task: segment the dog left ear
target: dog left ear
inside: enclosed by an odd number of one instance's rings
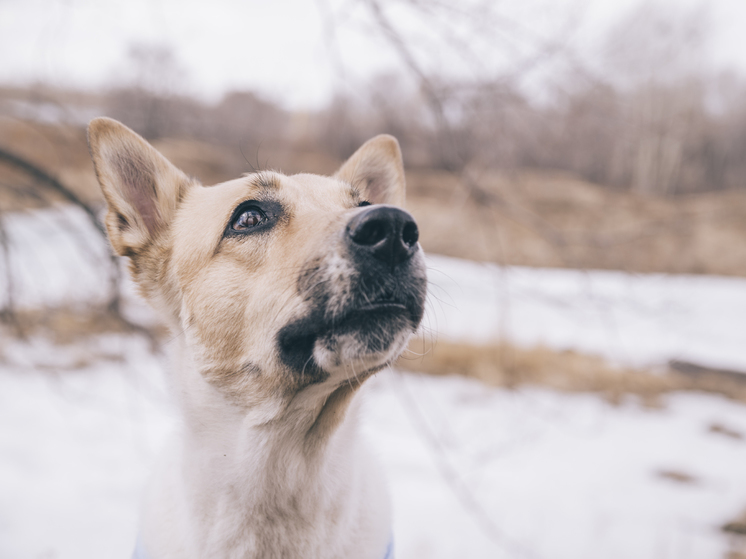
[[[374,204],[388,204],[403,207],[405,199],[405,177],[402,157],[398,141],[391,135],[379,135],[368,141],[355,152],[341,167],[334,176],[360,188],[368,201]]]
[[[112,247],[119,256],[136,256],[163,234],[174,215],[177,205],[193,182],[139,135],[119,122],[108,118],[96,118],[90,124],[88,130],[89,145],[96,173],[108,206],[108,210],[105,222]]]

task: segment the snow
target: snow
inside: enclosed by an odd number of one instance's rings
[[[746,444],[707,431],[711,423],[722,422],[742,431],[746,426],[746,407],[702,394],[669,396],[664,410],[647,410],[632,402],[616,407],[590,395],[565,395],[539,390],[510,391],[493,389],[459,378],[436,379],[397,374],[383,378],[374,386],[367,428],[392,476],[398,550],[402,557],[491,557],[594,558],[721,557],[727,547],[717,528],[739,511],[746,499]],[[671,470],[692,476],[692,483],[678,483],[660,476],[658,472]],[[488,527],[480,530],[480,514],[485,516]]]
[[[670,359],[689,360],[713,366],[746,371],[746,279],[726,277],[627,273],[594,270],[589,271],[498,266],[430,255],[428,259],[430,291],[429,315],[425,318],[425,329],[445,338],[486,342],[498,338],[505,338],[525,346],[540,344],[557,349],[574,349],[601,355],[621,364],[644,365],[664,364]]]
[[[92,360],[87,367],[65,370],[76,361],[65,349],[36,343],[16,343],[15,351],[0,367],[0,528],[0,557],[11,559],[51,557],[60,559],[73,558],[128,557],[133,546],[137,515],[137,498],[147,477],[154,454],[170,427],[165,397],[151,385],[160,375],[160,363],[152,357],[142,339],[108,336],[97,339],[85,350],[94,355],[102,347],[111,355]],[[27,362],[41,351],[52,359],[59,358],[59,368],[35,370],[28,368]]]
[[[563,394],[537,389],[511,391],[487,387],[462,378],[433,378],[394,371],[380,374],[364,391],[363,431],[382,461],[390,480],[395,513],[394,528],[397,555],[400,559],[471,557],[604,558],[723,557],[728,543],[717,528],[746,506],[746,442],[709,431],[713,423],[746,435],[746,406],[704,394],[669,395],[662,409],[645,409],[633,400],[616,407],[595,396]],[[128,558],[135,538],[139,498],[158,450],[176,421],[159,380],[163,361],[152,355],[143,340],[127,336],[104,336],[92,341],[88,351],[95,356],[82,370],[28,370],[20,354],[40,352],[40,345],[18,343],[15,356],[0,365],[0,557],[14,559]],[[64,349],[48,346],[43,350],[50,356],[59,354],[61,365],[76,362]],[[660,476],[663,471],[679,472],[693,479],[682,483]]]
[[[616,406],[594,395],[567,394],[538,389],[501,390],[461,378],[435,378],[389,370],[372,379],[364,390],[363,430],[388,472],[393,500],[396,555],[399,559],[467,557],[471,558],[608,559],[723,558],[730,544],[718,528],[746,508],[746,406],[720,397],[694,393],[668,395],[659,409],[645,408],[633,397]],[[177,420],[160,376],[168,361],[137,336],[105,334],[73,345],[58,345],[37,336],[24,340],[0,337],[0,559],[129,558],[137,529],[138,503],[153,462]],[[481,342],[502,336],[524,345],[540,344],[595,352],[621,362],[653,364],[677,357],[746,370],[745,331],[746,281],[740,279],[508,268],[429,256],[431,291],[424,335]],[[107,300],[106,249],[87,222],[72,209],[59,214],[47,211],[3,217],[11,244],[16,304],[23,308]],[[128,312],[140,320],[153,320],[126,283]],[[72,227],[91,253],[63,233]],[[40,222],[54,225],[54,231],[31,232]],[[742,438],[710,429],[719,424]],[[0,278],[0,295],[7,287]]]
[[[108,299],[110,281],[107,271],[109,249],[101,235],[94,227],[80,208],[68,205],[62,205],[55,208],[2,214],[2,225],[7,237],[8,255],[0,261],[0,307],[7,307],[9,288],[13,295],[13,304],[20,309],[30,309],[84,303],[101,304]],[[9,260],[11,274],[7,273]]]

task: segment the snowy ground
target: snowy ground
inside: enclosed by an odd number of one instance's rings
[[[387,371],[368,384],[363,429],[388,470],[396,514],[394,528],[398,559],[495,558],[590,559],[724,558],[728,543],[718,527],[746,507],[746,407],[718,397],[694,394],[669,395],[662,409],[645,409],[632,400],[615,407],[592,395],[566,395],[538,389],[505,391],[458,378],[433,378]],[[5,337],[0,344],[0,559],[128,558],[135,536],[138,498],[160,445],[176,422],[159,379],[164,362],[137,337],[104,335],[77,346],[54,346],[37,338],[21,343]],[[616,273],[498,268],[432,256],[428,261],[433,288],[426,328],[435,337],[483,340],[502,335],[524,344],[542,343],[593,351],[623,362],[658,363],[676,357],[746,370],[746,281],[737,279],[630,275]],[[36,215],[18,216],[10,229],[11,257],[23,262],[13,282],[18,302],[25,306],[105,297],[106,279],[95,267],[96,259],[85,255],[64,235],[47,235],[34,240],[24,233],[40,221]],[[65,230],[72,225],[95,247],[94,237],[73,213],[49,219]]]
[[[502,267],[431,255],[429,259],[430,307],[425,322],[438,336],[476,341],[504,337],[527,347],[540,343],[556,349],[569,348],[602,355],[619,363],[642,365],[664,364],[669,359],[689,360],[713,366],[746,371],[746,280],[739,278],[652,274],[632,274],[616,272]]]
[[[561,394],[536,389],[512,391],[490,388],[459,378],[433,378],[388,371],[372,381],[365,392],[364,431],[388,470],[394,502],[397,557],[404,559],[498,558],[609,559],[723,558],[728,544],[718,528],[746,506],[746,440],[734,438],[733,432],[746,436],[746,407],[717,397],[690,394],[669,396],[663,409],[648,410],[631,401],[617,408],[594,396]],[[102,336],[85,350],[17,343],[0,370],[0,557],[11,559],[124,559],[129,556],[136,530],[138,500],[158,448],[175,421],[158,381],[161,364],[137,338]],[[42,353],[58,363],[57,370],[28,371],[26,361]],[[92,354],[98,356],[78,371],[75,367]],[[724,427],[731,435],[710,431],[713,425]],[[671,471],[684,482],[663,476]]]

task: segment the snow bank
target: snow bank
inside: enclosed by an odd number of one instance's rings
[[[389,475],[395,511],[394,530],[398,559],[506,558],[579,559],[659,559],[663,557],[716,558],[724,555],[728,543],[717,527],[740,511],[746,500],[746,442],[709,430],[714,423],[746,435],[746,406],[703,394],[669,396],[664,410],[645,409],[631,401],[616,408],[595,396],[562,394],[539,390],[505,391],[459,378],[431,378],[386,371],[373,380],[365,390],[363,428]],[[152,463],[165,437],[176,423],[159,380],[162,365],[136,337],[100,337],[86,352],[98,356],[83,369],[59,372],[27,371],[23,356],[43,351],[62,367],[75,365],[81,355],[37,342],[17,346],[8,361],[0,367],[0,557],[12,559],[70,559],[129,558],[137,529],[138,502]],[[661,471],[678,473],[684,482],[661,476]]]
[[[555,349],[573,349],[599,354],[619,363],[637,365],[664,364],[670,359],[690,360],[713,366],[746,371],[746,280],[738,278],[650,274],[630,274],[619,272],[505,267],[431,255],[428,259],[430,295],[423,333],[435,337],[486,342],[501,337],[526,346],[542,344]]]

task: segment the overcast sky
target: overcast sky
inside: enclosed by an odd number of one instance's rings
[[[229,89],[250,88],[281,101],[289,107],[318,106],[328,99],[335,87],[359,83],[360,79],[403,67],[389,44],[373,30],[370,13],[360,0],[212,0],[206,3],[192,0],[0,0],[0,81],[19,84],[40,81],[62,86],[95,87],[124,81],[131,69],[126,54],[134,43],[161,45],[172,49],[184,73],[178,87],[189,93],[213,100]],[[495,4],[525,35],[540,39],[561,33],[573,47],[591,53],[609,27],[642,0],[495,0]],[[709,56],[715,65],[732,67],[746,73],[746,0],[708,0],[712,50]],[[400,29],[417,35],[419,22],[404,10],[393,9],[387,14]],[[442,71],[459,73],[458,60],[434,52],[430,62]],[[698,0],[660,0],[674,12],[698,4]],[[485,58],[511,55],[499,45],[493,51],[483,50]],[[453,1],[452,5],[465,4],[474,0]]]

